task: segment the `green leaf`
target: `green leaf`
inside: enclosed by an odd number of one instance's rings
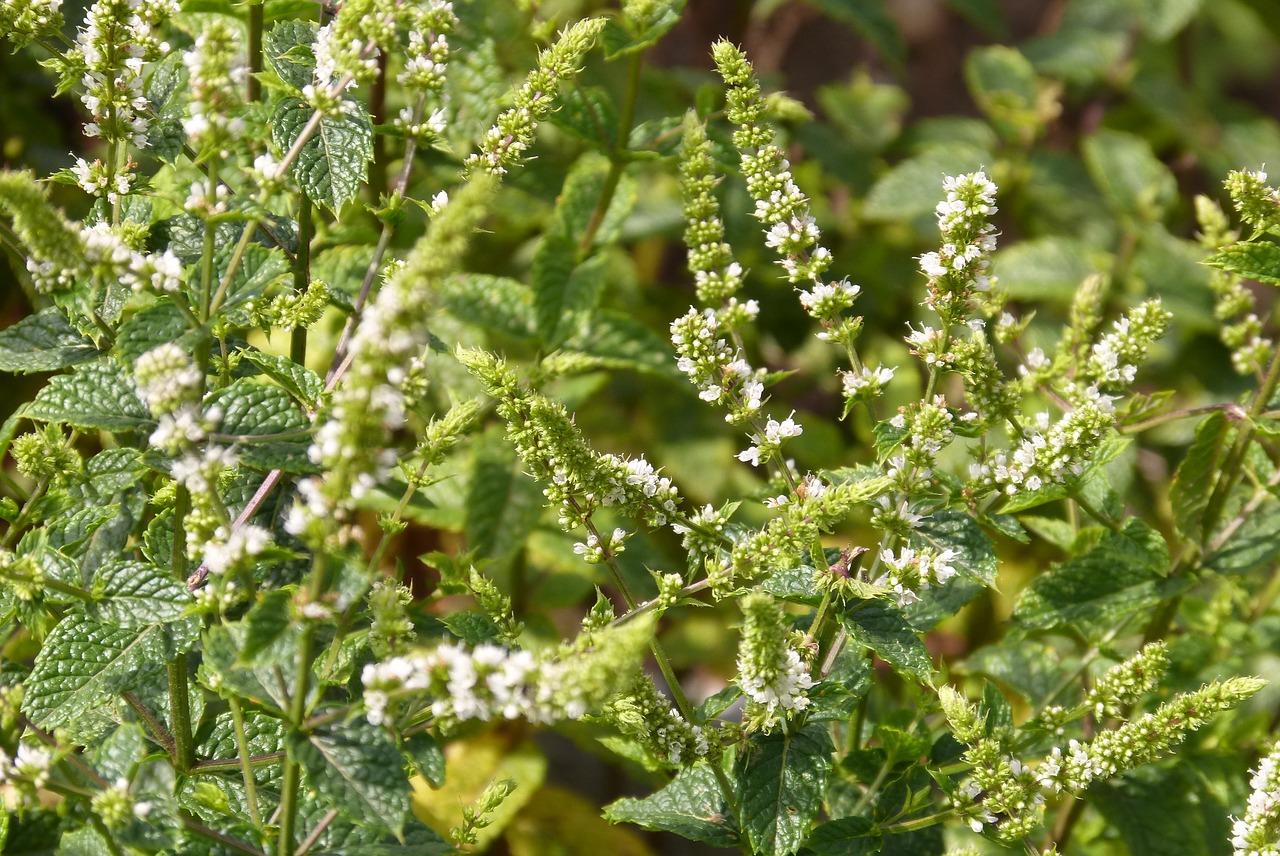
[[[627,15],[624,10],[623,17],[612,17],[608,19],[600,37],[606,59],[612,60],[620,56],[643,50],[653,45],[679,22],[686,0],[666,0],[658,4],[634,4],[648,14]]]
[[[289,273],[290,267],[283,253],[278,248],[269,248],[260,244],[251,243],[244,248],[240,262],[233,275],[220,308],[220,312],[224,313],[248,301],[258,298],[277,280]],[[215,265],[220,281],[235,253],[235,245],[225,245],[218,252]]]
[[[533,293],[527,285],[511,278],[481,274],[465,273],[448,277],[439,287],[438,297],[442,306],[460,320],[515,339],[529,339],[534,336],[535,324],[533,308]]]
[[[932,148],[919,155],[900,162],[877,181],[867,194],[863,212],[868,219],[878,221],[892,221],[909,220],[930,215],[944,195],[942,187],[945,176],[974,172],[995,161],[990,152],[967,144],[955,144]]]
[[[131,628],[108,627],[81,611],[71,611],[54,627],[36,658],[31,674],[26,682],[23,709],[38,726],[49,729],[69,725],[110,695],[130,688],[137,672],[146,666],[166,662],[177,654],[190,649],[198,640],[199,622],[195,619]]]
[[[263,593],[259,599],[249,610],[242,621],[246,628],[243,645],[239,653],[239,663],[247,665],[253,663],[258,654],[272,646],[288,627],[291,621],[290,608],[295,591],[292,587]]]
[[[612,146],[618,137],[618,117],[612,100],[607,91],[599,87],[576,86],[558,96],[558,108],[549,118],[550,122],[588,143],[601,147]],[[606,26],[606,35],[610,29]]]
[[[1230,535],[1221,546],[1204,559],[1205,566],[1223,574],[1246,574],[1275,564],[1277,556],[1276,543],[1276,534],[1280,529],[1280,503],[1270,499],[1243,517],[1240,524]]]
[[[313,47],[318,30],[317,23],[300,20],[286,20],[277,22],[265,36],[263,44],[264,54],[271,66],[285,83],[299,90],[312,83],[314,78],[315,60]]]
[[[0,371],[19,373],[51,371],[67,367],[93,358],[99,354],[94,344],[71,326],[61,311],[54,307],[49,307],[20,321],[0,332]]]
[[[1114,829],[1118,830],[1130,853],[1175,853],[1179,856],[1216,856],[1227,851],[1222,844],[1232,836],[1227,807],[1216,797],[1223,791],[1208,786],[1201,775],[1194,772],[1200,767],[1190,760],[1186,763],[1169,766],[1152,766],[1133,771],[1117,779],[1099,782],[1089,791],[1097,797],[1092,803]]]
[[[1200,544],[1206,534],[1203,530],[1203,514],[1229,448],[1230,427],[1224,413],[1214,412],[1204,419],[1196,429],[1195,439],[1175,473],[1169,495],[1177,529],[1182,536]]]
[[[373,131],[367,113],[362,106],[352,102],[350,111],[339,117],[326,116],[320,119],[318,128],[306,142],[290,168],[290,174],[312,201],[327,206],[336,214],[344,204],[354,199],[366,179],[367,167],[373,156]],[[298,98],[285,98],[280,103],[272,119],[272,138],[281,151],[290,151],[316,112],[308,105]]]
[[[294,362],[286,357],[264,353],[252,348],[245,348],[239,352],[243,358],[247,360],[306,407],[315,407],[324,388],[324,381],[314,372]]]
[[[671,832],[693,841],[703,842],[714,847],[732,848],[738,846],[739,836],[719,782],[709,763],[704,762],[684,769],[666,786],[644,799],[622,798],[605,807],[604,817],[612,823],[630,823],[645,829]]]
[[[602,368],[636,371],[667,376],[674,379],[682,378],[671,355],[669,342],[634,317],[614,310],[599,310],[589,316],[579,328],[563,345],[565,352],[584,355],[591,358],[591,363]]]
[[[446,759],[442,748],[437,740],[427,731],[421,731],[403,739],[400,748],[413,766],[414,770],[436,789],[444,784],[446,774]]]
[[[521,464],[500,428],[494,428],[479,437],[474,445],[466,506],[465,529],[469,546],[481,557],[491,558],[502,566],[510,561],[522,547],[541,515],[544,498],[537,483],[525,475]]]
[[[782,733],[754,736],[739,763],[739,802],[747,838],[756,852],[785,856],[798,852],[821,806],[834,748],[827,727],[821,724],[811,724],[792,734]]]
[[[125,628],[140,629],[150,625],[177,620],[194,601],[183,582],[174,578],[170,572],[147,563],[118,560],[101,565],[93,578],[93,593],[97,601],[91,607],[91,614],[104,625]]]
[[[1017,139],[1032,132],[1041,123],[1040,86],[1034,67],[1015,47],[996,45],[971,51],[965,63],[965,77],[970,91],[979,108],[992,120],[993,125],[1008,138]]]
[[[869,856],[880,852],[881,838],[873,829],[873,821],[864,817],[842,817],[816,826],[807,840],[807,849],[817,856]]]
[[[410,810],[410,788],[400,753],[382,730],[358,719],[333,731],[316,731],[306,740],[291,744],[289,750],[303,767],[310,787],[314,788],[321,803],[338,810],[340,814],[365,826],[383,829],[398,836],[403,829]]]
[[[1205,259],[1204,263],[1246,278],[1273,285],[1280,285],[1280,245],[1267,241],[1240,243],[1230,246]]]
[[[932,683],[933,665],[928,652],[918,634],[896,606],[877,600],[859,601],[847,609],[841,617],[842,623],[852,640],[873,652],[904,677],[928,685]]]
[[[1167,41],[1184,28],[1198,13],[1202,5],[1202,0],[1145,0],[1143,14],[1148,34],[1156,41]]]
[[[1155,155],[1145,139],[1128,133],[1103,128],[1085,139],[1081,147],[1084,159],[1095,184],[1117,214],[1157,222],[1177,199],[1177,184],[1171,172]]]
[[[1014,297],[1039,300],[1054,299],[1064,304],[1069,303],[1082,281],[1099,267],[1103,259],[1084,242],[1070,237],[1053,235],[1019,241],[997,252],[994,263],[998,266],[1001,290]]]
[[[259,436],[304,431],[310,427],[309,419],[286,391],[276,386],[241,379],[211,394],[206,400],[205,410],[217,408],[223,411],[218,433],[233,436]]]
[[[1168,548],[1162,536],[1140,519],[1127,519],[1121,531],[1108,531],[1094,548],[1057,566],[1034,580],[1022,593],[1014,610],[1014,619],[1022,625],[1039,629],[1070,628],[1089,636],[1109,630],[1121,620],[1139,611],[1152,608],[1168,593],[1179,589],[1185,583],[1165,579],[1169,570],[1170,559]]]
[[[1007,39],[1009,30],[1006,16],[998,0],[947,0],[947,5],[963,16],[971,23],[983,31],[986,35],[996,39]]]
[[[155,423],[137,394],[131,381],[117,364],[108,360],[101,360],[76,367],[71,374],[54,377],[40,392],[26,410],[26,417],[38,421],[61,422],[81,429],[99,429],[116,432],[154,429]]]
[[[122,323],[114,344],[114,350],[124,365],[133,365],[142,354],[160,345],[181,340],[184,336],[193,335],[186,318],[169,298],[165,297],[133,314]]]

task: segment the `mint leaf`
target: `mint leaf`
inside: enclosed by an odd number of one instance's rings
[[[409,815],[409,782],[404,772],[401,754],[382,730],[358,720],[333,731],[319,731],[288,747],[305,770],[309,784],[315,789],[320,800],[348,818],[361,824],[400,834]]]
[[[1229,448],[1230,427],[1224,413],[1214,412],[1204,419],[1196,429],[1195,439],[1175,473],[1170,493],[1170,499],[1178,532],[1198,543],[1208,534],[1203,531],[1203,514]]]
[[[563,345],[565,351],[591,356],[593,364],[603,368],[628,370],[668,376],[674,379],[682,377],[671,354],[669,342],[631,315],[611,310],[599,310],[586,317],[578,329]]]
[[[112,361],[101,360],[76,367],[71,374],[54,377],[40,392],[26,410],[26,417],[36,421],[61,422],[81,429],[99,429],[118,432],[153,429],[156,425],[123,369]]]
[[[239,662],[246,665],[253,663],[256,656],[268,648],[284,633],[291,621],[290,608],[295,590],[291,587],[267,592],[249,609],[242,622],[245,627],[244,643],[239,653]]]
[[[147,563],[117,560],[100,566],[94,577],[92,590],[97,600],[90,609],[94,617],[107,626],[138,629],[180,618],[193,599],[183,583],[175,578],[167,571]]]
[[[317,374],[285,357],[265,353],[252,348],[246,348],[240,351],[240,355],[247,360],[306,407],[315,407],[323,390],[324,382]]]
[[[939,551],[952,550],[956,555],[952,563],[959,573],[943,586],[926,589],[921,595],[921,600],[906,607],[903,612],[917,630],[930,630],[944,619],[953,615],[986,588],[995,588],[997,575],[997,559],[991,539],[966,512],[944,509],[924,519],[912,533],[909,543],[915,549],[926,547]]]
[[[366,111],[359,104],[351,103],[351,111],[340,117],[325,116],[319,120],[319,127],[305,143],[290,169],[290,174],[311,200],[328,207],[335,213],[354,198],[366,180],[367,166],[373,155],[373,130]],[[310,122],[315,111],[302,100],[290,97],[281,101],[271,121],[273,142],[283,151],[289,151]]]
[[[818,856],[869,856],[880,852],[882,843],[880,835],[874,832],[872,821],[864,817],[851,816],[843,817],[820,824],[814,828],[806,843],[807,850]]]
[[[469,545],[481,556],[492,558],[502,567],[509,562],[523,546],[541,515],[544,500],[540,486],[525,474],[523,467],[501,429],[494,429],[479,437],[473,448],[470,483],[466,501],[465,529]]]
[[[299,90],[312,83],[314,78],[315,60],[313,47],[318,29],[315,23],[298,20],[284,20],[276,23],[264,38],[263,52],[271,66],[285,83]]]
[[[928,652],[915,629],[911,626],[898,608],[882,600],[860,601],[842,615],[841,620],[851,639],[873,652],[904,677],[927,684],[932,684],[933,665]]]
[[[1149,221],[1159,221],[1177,197],[1177,184],[1171,172],[1155,155],[1145,139],[1125,132],[1103,129],[1086,138],[1081,146],[1084,159],[1095,184],[1113,209],[1119,214]]]
[[[798,851],[821,807],[834,748],[826,726],[812,723],[793,734],[782,733],[754,736],[740,760],[738,774],[741,813],[747,838],[756,852],[787,856]]]
[[[939,198],[944,177],[977,171],[994,160],[990,152],[970,145],[961,143],[932,148],[919,155],[900,162],[876,182],[867,194],[863,214],[869,219],[877,221],[909,220],[932,214]]]
[[[605,808],[603,816],[612,823],[630,823],[646,829],[671,832],[685,838],[718,847],[738,847],[739,834],[729,813],[721,787],[709,763],[703,762],[683,770],[666,786],[644,799],[625,798],[617,800]]]
[[[1121,531],[1108,531],[1094,548],[1057,566],[1035,580],[1022,592],[1014,611],[1014,619],[1024,626],[1039,629],[1070,628],[1091,637],[1113,628],[1117,622],[1139,611],[1152,608],[1164,597],[1188,585],[1183,580],[1166,580],[1170,562],[1168,548],[1162,536],[1141,520],[1132,518],[1126,521]]]
[[[1267,241],[1240,243],[1227,247],[1204,260],[1205,264],[1254,280],[1274,285],[1280,285],[1280,245]]]
[[[206,400],[205,409],[219,408],[223,413],[218,431],[220,435],[241,436],[261,436],[303,431],[310,427],[310,422],[306,415],[285,390],[275,386],[242,379],[211,394]]]
[[[530,339],[534,334],[533,292],[525,284],[510,278],[481,274],[465,273],[448,277],[439,285],[438,298],[445,309],[460,320],[515,339]]]
[[[52,371],[91,359],[100,353],[94,344],[71,326],[61,311],[52,306],[20,321],[0,332],[0,371],[20,373]]]
[[[162,344],[179,341],[184,335],[192,334],[186,318],[171,300],[165,297],[131,315],[121,325],[113,348],[123,364],[131,365],[144,353]]]
[[[198,638],[199,624],[195,619],[132,628],[108,627],[82,611],[71,611],[60,621],[46,639],[25,685],[24,711],[40,727],[48,729],[69,725],[110,695],[130,688],[143,667],[166,662],[178,653],[189,650]]]
[[[609,17],[600,37],[606,59],[612,59],[651,47],[679,21],[685,5],[685,0],[668,0],[664,3],[654,4],[634,4],[640,9],[645,10],[648,14],[625,13],[621,18]]]

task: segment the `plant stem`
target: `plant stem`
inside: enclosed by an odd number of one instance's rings
[[[582,260],[589,256],[596,236],[604,221],[626,164],[623,154],[627,150],[637,105],[643,60],[643,51],[637,51],[629,56],[625,93],[619,120],[618,134],[611,157],[610,169],[605,178],[600,197],[592,213],[578,246],[577,259]]]
[[[289,709],[289,721],[293,731],[304,732],[308,706],[307,701],[313,656],[315,623],[308,620],[303,625],[298,637],[295,664],[295,686]],[[286,756],[280,808],[280,822],[277,846],[278,856],[292,856],[294,848],[294,838],[300,781],[300,767],[296,759]],[[318,552],[314,559],[309,585],[309,595],[312,602],[319,601],[327,587],[327,560],[323,552]]]
[[[175,766],[177,766],[177,754],[175,741],[155,715],[131,692],[124,692],[121,696],[136,713],[153,736],[169,754]]]
[[[262,825],[258,804],[256,785],[253,772],[250,753],[250,746],[245,732],[243,712],[238,699],[233,696],[228,700],[232,717],[246,795],[246,800],[252,824],[257,829],[261,829]]]
[[[172,663],[167,664],[170,715],[174,738],[174,751],[175,769],[180,774],[186,774],[194,760],[194,742],[192,734],[189,701],[188,672],[188,660],[187,653],[178,655]]]
[[[246,82],[246,99],[251,102],[255,102],[261,99],[261,84],[257,77],[263,70],[263,49],[264,11],[263,0],[254,0],[249,6],[248,39],[248,74]]]
[[[298,295],[305,293],[310,283],[310,244],[313,236],[312,203],[305,195],[300,196],[297,226],[298,230],[298,245],[294,268],[294,292]],[[307,343],[307,327],[300,325],[292,330],[290,348],[290,360],[301,366],[305,366]]]

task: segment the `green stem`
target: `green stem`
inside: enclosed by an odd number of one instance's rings
[[[188,655],[184,653],[177,656],[173,662],[167,665],[170,715],[174,738],[174,751],[175,769],[180,774],[186,774],[194,760],[194,742],[192,733],[189,700],[188,673]],[[179,551],[175,545],[175,552]]]
[[[293,696],[290,701],[289,720],[292,729],[300,734],[304,729],[307,715],[310,678],[313,657],[315,625],[313,621],[306,621],[299,634],[296,651],[295,666],[295,687]],[[299,763],[293,757],[286,757],[279,815],[280,822],[277,846],[278,856],[293,856],[301,773]],[[309,583],[309,595],[312,602],[319,601],[327,586],[327,562],[323,553],[318,553],[315,557]]]
[[[299,201],[298,224],[298,247],[294,270],[294,292],[298,295],[305,293],[310,283],[310,244],[313,236],[312,203],[304,194]],[[305,366],[307,343],[307,327],[299,326],[292,330],[291,336],[290,359],[296,364]]]
[[[896,823],[876,827],[875,831],[881,834],[897,834],[927,828],[950,820],[955,817],[955,811],[950,809],[935,814]]]
[[[258,804],[255,779],[252,767],[249,741],[246,736],[243,713],[238,699],[233,696],[229,700],[242,774],[246,795],[246,800],[252,824],[255,829],[261,829],[262,825]]]
[[[261,84],[257,76],[263,71],[263,49],[264,9],[262,0],[256,0],[249,5],[248,61],[249,71],[246,83],[246,99],[250,102],[258,102],[261,97]]]
[[[626,165],[623,153],[627,151],[636,111],[643,63],[643,51],[637,51],[629,56],[626,86],[622,108],[619,118],[618,134],[611,157],[610,169],[605,178],[600,197],[593,211],[579,243],[577,256],[581,260],[589,256],[596,236],[603,223]]]
[[[241,769],[243,760],[238,757],[234,759],[219,759],[199,761],[192,765],[190,775],[212,774]],[[247,760],[251,766],[275,763],[286,758],[286,752],[276,752],[259,755],[250,755]]]
[[[177,767],[177,753],[175,740],[168,732],[156,716],[131,692],[125,692],[121,696],[139,717],[155,739],[163,746]]]

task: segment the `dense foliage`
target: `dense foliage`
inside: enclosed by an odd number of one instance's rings
[[[1280,154],[1280,126],[1224,94],[1251,50],[1275,51],[1263,4],[1073,0],[1045,34],[970,49],[963,78],[977,113],[908,122],[905,90],[862,73],[812,93],[823,117],[761,82],[750,51],[725,38],[705,45],[707,72],[649,63],[692,10],[669,0],[625,0],[619,10],[498,2],[97,0],[75,17],[56,0],[1,0],[0,25],[21,57],[37,56],[82,120],[83,143],[54,169],[0,171],[0,236],[32,311],[0,332],[0,370],[35,381],[0,428],[0,780],[5,784],[4,853],[442,854],[501,845],[513,853],[651,853],[681,838],[756,854],[1276,854],[1280,848],[1280,750],[1276,744],[1280,571],[1279,358],[1267,311],[1280,276],[1280,196],[1262,168]],[[602,804],[548,780],[548,755],[588,753],[631,781]],[[884,3],[814,3],[864,36],[891,68],[907,56]],[[994,2],[949,4],[997,38],[1006,24]]]

